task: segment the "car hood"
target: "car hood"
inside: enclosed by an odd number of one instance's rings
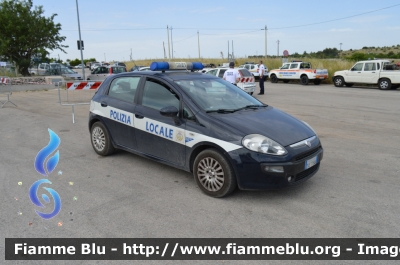
[[[283,146],[286,146],[303,140],[316,135],[306,124],[290,115],[272,107],[268,107],[264,109],[252,110],[245,110],[233,113],[216,113],[212,116],[219,121],[224,123],[242,132],[243,132],[243,137],[250,134],[258,134],[263,135],[277,142]]]

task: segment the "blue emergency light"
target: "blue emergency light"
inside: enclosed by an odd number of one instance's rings
[[[152,62],[150,66],[150,70],[155,71],[177,70],[193,70],[191,71],[198,70],[202,70],[204,67],[202,63],[198,62]]]

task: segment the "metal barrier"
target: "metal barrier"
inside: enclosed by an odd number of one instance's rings
[[[59,101],[60,105],[65,106],[72,106],[72,117],[73,123],[75,123],[74,110],[75,105],[90,105],[91,98],[92,98],[95,92],[101,84],[101,81],[95,82],[97,81],[79,81],[77,82],[65,82],[65,87],[63,84],[64,82],[58,82],[57,87],[58,85],[58,91]],[[66,100],[62,101],[61,93],[61,89],[65,90]]]
[[[2,108],[8,103],[10,103],[17,107],[17,105],[13,103],[10,99],[10,97],[12,94],[12,87],[10,78],[5,76],[0,76],[0,87],[4,87],[3,86],[7,87],[7,86],[9,87],[9,91],[3,92],[1,91],[4,89],[0,89],[1,94],[2,93],[5,93],[7,97],[7,100],[4,102],[0,101],[1,107]]]

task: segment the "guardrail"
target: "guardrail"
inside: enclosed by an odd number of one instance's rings
[[[78,105],[90,105],[91,99],[98,88],[102,82],[90,81],[80,81],[76,82],[58,82],[57,87],[58,85],[58,91],[59,101],[60,105],[65,106],[72,106],[72,120],[74,124],[75,122],[74,107]],[[61,90],[65,90],[64,97],[62,101],[62,94]]]
[[[12,94],[12,87],[10,78],[6,76],[0,76],[0,93],[2,93],[6,95],[7,96],[7,100],[4,102],[0,101],[0,104],[2,104],[0,108],[2,108],[8,103],[10,103],[17,107],[17,105],[13,103],[10,99],[10,97]],[[7,91],[3,91],[2,87],[7,87],[10,89]],[[6,88],[5,90],[7,90]]]

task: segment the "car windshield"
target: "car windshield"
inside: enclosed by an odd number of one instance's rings
[[[247,108],[255,108],[266,107],[262,103],[239,88],[224,80],[219,78],[217,79],[193,79],[177,80],[175,81],[192,99],[200,108],[207,112],[216,112],[225,113],[232,112]]]
[[[68,68],[62,68],[62,73],[65,74],[75,74],[77,73]]]

